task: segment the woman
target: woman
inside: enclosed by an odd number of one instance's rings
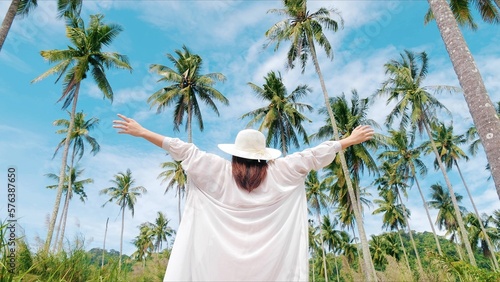
[[[315,147],[280,158],[280,151],[266,147],[264,134],[256,130],[247,129],[239,132],[234,144],[220,144],[219,148],[234,157],[231,162],[219,156],[201,151],[193,144],[184,142],[176,138],[166,137],[146,129],[132,119],[119,114],[120,120],[114,120],[114,126],[121,133],[143,138],[168,151],[173,160],[181,161],[188,178],[188,192],[182,221],[179,227],[165,275],[164,281],[308,281],[308,220],[305,190],[305,179],[310,170],[318,170],[332,162],[337,152],[348,147],[372,139],[374,132],[369,126],[359,126],[347,137],[339,141],[326,141]]]

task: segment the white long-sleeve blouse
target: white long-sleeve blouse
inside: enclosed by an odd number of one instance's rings
[[[173,159],[181,161],[188,178],[187,196],[181,223],[179,227],[163,281],[308,281],[308,218],[305,188],[305,179],[310,170],[318,170],[332,162],[336,154],[341,148],[340,142],[326,141],[317,146],[269,162],[267,176],[261,185],[251,192],[238,188],[232,176],[231,162],[217,155],[201,151],[194,145],[175,138],[166,137],[163,141],[162,147],[167,150]]]

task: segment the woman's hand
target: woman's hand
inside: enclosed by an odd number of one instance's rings
[[[113,127],[119,129],[118,133],[123,134],[127,134],[138,137],[142,137],[145,133],[145,129],[138,123],[133,119],[120,114],[118,114],[118,117],[122,119],[120,120],[114,120],[113,123]]]
[[[340,139],[341,146],[342,144],[342,149],[344,149],[352,145],[360,144],[360,143],[364,142],[373,138],[374,132],[374,131],[370,126],[366,125],[361,125],[357,127],[356,127],[349,136],[341,140]]]
[[[352,144],[358,144],[364,142],[373,138],[374,132],[374,131],[370,126],[366,125],[360,125],[354,129],[349,137],[351,137],[352,138],[354,143]]]

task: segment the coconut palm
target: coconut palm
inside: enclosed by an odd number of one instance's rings
[[[493,245],[489,242],[491,238],[498,239],[498,235],[494,227],[490,227],[489,225],[492,221],[493,217],[484,213],[478,218],[474,213],[468,213],[464,219],[466,222],[471,242],[473,242],[472,246],[475,250],[479,245],[484,257],[488,258],[492,261],[494,266],[493,258],[495,257]]]
[[[183,123],[185,114],[187,115],[186,130],[188,133],[188,142],[192,143],[192,121],[193,117],[197,119],[200,131],[204,129],[202,114],[200,107],[200,100],[215,112],[218,116],[219,112],[215,103],[217,101],[225,105],[229,104],[227,98],[213,86],[218,82],[225,80],[225,76],[220,73],[215,73],[201,74],[202,64],[202,58],[198,55],[194,54],[184,45],[181,50],[175,50],[176,58],[171,54],[167,54],[168,60],[174,65],[173,69],[169,67],[158,64],[154,64],[150,65],[150,71],[154,72],[161,76],[158,82],[172,83],[160,89],[151,95],[147,100],[150,105],[157,108],[157,112],[161,112],[173,104],[175,105],[173,121],[175,130],[179,130],[179,126]]]
[[[316,215],[318,222],[318,226],[322,226],[321,216],[323,212],[328,212],[328,208],[330,203],[327,194],[326,194],[329,189],[332,179],[330,178],[326,178],[322,180],[320,178],[317,171],[313,170],[308,173],[305,183],[306,191],[306,197],[308,204],[308,209],[309,213]],[[324,242],[323,233],[320,231],[318,235],[319,239],[319,246],[321,249],[323,261],[323,270],[325,277],[325,281],[328,281],[326,260],[326,256]]]
[[[473,16],[474,12],[471,8],[471,5],[474,5],[483,20],[488,23],[493,23],[497,24],[500,23],[500,14],[498,10],[498,3],[492,0],[474,0],[470,1],[454,0],[450,0],[449,5],[458,25],[468,27],[473,30],[477,30],[477,25],[475,21]],[[427,24],[431,21],[435,19],[431,9],[430,8],[424,17],[424,23]]]
[[[407,129],[409,127],[413,130],[418,129],[420,134],[425,130],[430,141],[435,155],[439,157],[439,153],[433,141],[430,125],[436,118],[437,110],[444,110],[449,114],[448,110],[428,91],[433,91],[437,93],[444,91],[456,92],[460,90],[455,87],[447,86],[424,86],[423,84],[428,72],[428,58],[425,52],[416,53],[406,50],[400,56],[400,60],[392,60],[385,64],[386,73],[390,77],[382,83],[382,86],[375,95],[388,95],[387,104],[395,100],[396,104],[389,114],[385,122],[389,126],[399,119],[400,125],[400,129]],[[452,186],[445,168],[440,158],[436,158],[451,196],[458,224],[469,259],[472,265],[476,265],[475,259],[459,209]]]
[[[349,102],[343,93],[340,97],[329,98],[330,107],[338,118],[338,128],[340,136],[348,136],[357,126],[365,124],[378,127],[376,122],[367,118],[369,107],[368,99],[360,99],[356,90],[353,89],[351,98]],[[355,201],[361,210],[361,203],[368,204],[368,202],[361,198],[359,183],[361,174],[366,170],[371,174],[377,174],[377,164],[368,150],[375,150],[378,146],[378,137],[373,139],[357,145],[352,146],[346,149],[344,153],[345,159],[350,169],[351,183],[353,183],[354,191],[356,197]],[[347,177],[345,177],[340,158],[336,157],[330,166],[326,167],[327,174],[337,179],[331,191],[331,196],[337,206],[343,210],[347,211],[347,213],[340,213],[348,217],[341,217],[341,223],[348,226],[354,221],[353,214],[353,209],[347,183]],[[333,133],[331,125],[331,120],[328,116],[326,106],[319,109],[318,113],[325,116],[325,124],[319,128],[318,132],[309,137],[313,140],[327,140],[333,138]]]
[[[347,137],[357,127],[361,125],[369,125],[377,129],[380,126],[373,120],[368,118],[369,106],[369,99],[360,99],[356,89],[351,92],[351,99],[348,101],[344,93],[337,97],[333,97],[329,99],[329,104],[334,113],[337,118],[338,131],[341,137]],[[379,147],[380,142],[377,134],[375,138],[357,145],[351,146],[344,151],[346,161],[350,170],[350,174],[354,180],[359,180],[362,173],[367,170],[369,174],[377,174],[377,165],[375,160],[371,155],[369,151],[374,151]],[[325,124],[319,128],[318,132],[310,136],[312,140],[326,140],[334,138],[334,134],[332,130],[331,121],[328,116],[327,111],[327,107],[321,107],[318,112],[321,115],[325,116]],[[337,166],[341,169],[341,163],[340,158],[336,158],[331,166]],[[339,178],[344,178],[343,175],[338,175]],[[338,170],[340,174],[344,171]]]
[[[339,268],[337,262],[337,256],[342,252],[342,248],[345,243],[345,238],[350,238],[346,231],[336,229],[338,223],[337,219],[332,220],[329,215],[324,215],[322,224],[321,228],[321,232],[324,239],[324,243],[328,246],[329,251],[334,254],[334,261],[336,272],[337,281],[340,281],[340,277]]]
[[[307,8],[307,0],[282,0],[283,8],[279,9],[272,9],[268,12],[286,16],[285,18],[272,26],[265,34],[269,41],[265,46],[275,43],[275,50],[277,50],[283,41],[291,41],[291,43],[287,58],[288,66],[293,69],[295,60],[300,60],[303,73],[310,54],[312,60],[321,85],[325,106],[329,105],[329,97],[325,82],[320,67],[315,44],[317,44],[325,51],[328,58],[333,59],[333,53],[332,48],[323,30],[337,31],[339,26],[343,27],[343,21],[338,12],[332,9],[321,8],[314,12],[310,12]],[[358,203],[353,204],[355,216],[362,244],[366,280],[375,280],[375,270],[371,259],[368,242],[362,221],[361,212],[358,208]],[[328,106],[327,108],[336,141],[340,138],[333,112]],[[356,199],[354,189],[350,179],[347,177],[347,186],[350,197],[353,201]],[[342,150],[339,154],[343,170],[348,176],[348,168]],[[330,17],[335,15],[339,16],[340,23]]]
[[[27,15],[32,10],[37,6],[37,0],[12,0],[10,4],[5,17],[0,28],[0,52],[1,50],[11,26],[16,16],[20,16],[22,17]]]
[[[0,28],[0,52],[1,50],[11,26],[16,16],[17,17],[23,17],[28,15],[31,11],[37,7],[37,0],[12,0],[5,17]],[[58,13],[61,18],[63,16],[68,17],[72,15],[79,15],[81,10],[82,2],[84,0],[58,0]]]
[[[495,242],[496,250],[500,249],[500,209],[496,209],[498,210],[494,210],[491,216],[491,221],[495,230],[495,238],[496,238]]]
[[[85,179],[79,179],[83,173],[84,169],[79,170],[78,167],[73,167],[67,166],[67,172],[65,175],[66,179],[64,181],[64,188],[65,197],[64,208],[59,220],[59,224],[57,229],[56,242],[59,237],[59,243],[54,246],[60,251],[61,251],[64,238],[64,234],[69,207],[69,203],[73,196],[75,194],[79,196],[80,201],[84,202],[87,198],[84,188],[85,185],[93,183],[93,179],[89,178]],[[59,183],[59,175],[52,173],[50,173],[45,175]],[[50,185],[46,188],[52,189],[56,189],[59,185]],[[59,232],[61,232],[60,238],[59,236]]]
[[[282,74],[271,71],[264,77],[265,81],[262,87],[250,82],[248,84],[257,96],[268,104],[265,106],[244,114],[241,118],[252,117],[247,126],[249,127],[256,123],[260,123],[259,128],[260,131],[268,130],[266,142],[268,146],[273,145],[280,148],[284,156],[289,150],[292,143],[296,148],[300,147],[299,136],[304,144],[308,144],[309,140],[303,125],[305,121],[312,122],[301,113],[305,110],[313,111],[310,105],[298,102],[299,99],[306,96],[312,90],[306,85],[298,85],[289,95],[280,75]]]
[[[143,261],[143,267],[145,266],[145,262],[147,258],[151,255],[154,249],[154,245],[153,243],[154,237],[154,233],[149,223],[144,223],[139,226],[140,232],[132,242],[137,249],[132,255],[137,261]]]
[[[89,135],[89,133],[99,122],[99,118],[92,118],[86,121],[84,111],[76,113],[75,118],[73,131],[70,135],[70,147],[72,144],[72,149],[71,158],[69,166],[69,171],[72,172],[75,162],[81,159],[85,151],[85,143],[89,144],[91,147],[91,153],[94,155],[98,153],[100,149],[100,146],[95,138]],[[67,216],[67,212],[69,207],[69,202],[72,192],[72,185],[71,183],[72,177],[70,177],[68,187],[69,191],[67,192],[63,207],[61,219],[56,236],[56,241],[59,239],[56,250],[61,251],[64,236]],[[57,126],[62,126],[65,127],[55,132],[66,136],[70,122],[70,120],[63,119],[55,120],[53,124]],[[57,154],[58,150],[64,146],[66,138],[63,138],[59,143],[54,153],[53,158]],[[59,238],[59,230],[61,230],[61,235]],[[69,113],[70,117],[71,119],[71,114]],[[62,229],[61,226],[61,221],[62,223]]]
[[[488,94],[481,75],[476,65],[473,57],[460,30],[452,12],[448,4],[445,0],[428,0],[432,12],[435,17],[437,26],[439,30],[463,92],[464,97],[481,140],[489,163],[499,199],[500,197],[500,137],[498,133],[500,130],[500,119],[497,117],[494,106]]]
[[[368,205],[371,203],[364,197],[368,194],[360,186],[361,174],[366,171],[370,174],[377,174],[377,166],[375,161],[368,150],[375,150],[378,146],[378,136],[372,140],[347,148],[344,152],[343,157],[350,169],[349,177],[346,177],[345,171],[342,165],[342,158],[338,155],[331,164],[325,168],[328,176],[332,177],[336,180],[331,187],[330,196],[336,205],[336,214],[338,214],[341,226],[349,228],[355,226],[355,205],[362,212],[362,205]],[[330,107],[338,119],[338,131],[341,136],[348,136],[358,125],[367,124],[373,127],[378,127],[376,122],[366,117],[369,109],[369,103],[368,99],[360,99],[356,90],[351,91],[351,97],[349,101],[343,93],[340,97],[329,98]],[[321,140],[334,138],[330,119],[327,114],[327,106],[319,109],[320,114],[325,115],[325,125],[321,126],[317,133],[312,135],[310,139]],[[355,198],[351,198],[348,183],[351,183]]]
[[[371,236],[370,247],[370,252],[373,258],[373,262],[374,262],[376,266],[383,269],[387,263],[386,252],[386,247],[385,236],[383,235],[373,235]]]
[[[131,210],[132,218],[134,215],[134,208],[137,201],[137,197],[139,197],[147,192],[146,188],[142,186],[135,186],[135,181],[132,176],[132,173],[129,168],[125,173],[120,172],[114,176],[114,179],[110,181],[115,185],[101,190],[99,195],[107,195],[110,197],[107,201],[103,206],[110,202],[114,202],[119,205],[122,217],[121,228],[120,245],[119,271],[121,268],[122,257],[123,249],[123,237],[124,227],[125,213],[125,209]]]
[[[163,212],[157,212],[157,216],[154,222],[155,223],[151,223],[151,229],[153,233],[154,242],[153,246],[155,251],[159,254],[162,248],[162,243],[166,241],[168,245],[168,238],[172,237],[176,233],[169,225],[170,220],[166,216]]]
[[[161,168],[165,170],[160,173],[157,178],[159,179],[162,178],[161,185],[168,181],[167,188],[166,186],[165,193],[166,193],[172,188],[176,187],[176,197],[178,197],[178,210],[179,222],[181,222],[182,213],[181,212],[181,199],[185,191],[187,183],[187,177],[185,172],[181,165],[181,161],[174,161],[168,162],[161,163]]]
[[[315,260],[320,256],[316,255],[320,252],[323,253],[322,251],[323,247],[319,245],[321,244],[319,238],[318,240],[319,234],[319,226],[315,226],[314,224],[314,220],[310,219],[308,221],[308,242],[309,246],[308,246],[311,253],[311,260],[310,258],[311,263],[310,270],[312,270],[312,281],[315,281],[316,277],[316,273],[315,269],[316,267]]]
[[[60,174],[60,181],[57,191],[53,210],[50,219],[47,237],[44,248],[45,252],[49,250],[50,245],[58,212],[63,189],[63,182],[72,132],[74,127],[77,106],[81,83],[87,77],[87,73],[90,72],[93,79],[106,98],[112,101],[113,97],[113,92],[105,73],[105,69],[113,67],[131,70],[127,57],[114,52],[103,52],[102,50],[105,46],[109,46],[117,35],[121,32],[122,28],[114,24],[104,24],[103,19],[104,15],[90,15],[90,25],[86,28],[82,19],[78,18],[73,18],[67,21],[66,34],[73,45],[64,50],[51,50],[41,51],[41,56],[50,62],[56,62],[56,65],[32,81],[37,82],[53,74],[58,74],[56,82],[63,78],[63,91],[59,101],[64,100],[63,109],[65,109],[72,104],[70,121],[67,132],[62,154]]]
[[[411,132],[407,132],[404,130],[389,130],[389,134],[384,142],[384,150],[379,154],[378,159],[391,163],[396,169],[402,178],[410,182],[409,187],[410,187],[415,183],[422,201],[436,244],[439,255],[442,255],[442,252],[440,243],[430,215],[428,206],[417,176],[419,175],[423,177],[427,174],[427,168],[424,163],[420,158],[422,149],[420,147],[414,148],[415,135]]]
[[[463,159],[468,161],[468,157],[465,153],[459,146],[464,144],[468,141],[464,134],[460,135],[454,135],[453,130],[453,125],[446,126],[443,122],[437,124],[433,124],[433,128],[432,137],[435,144],[440,155],[441,160],[446,166],[447,170],[451,170],[455,166],[460,176],[472,205],[477,218],[481,218],[470,191],[461,170],[457,160]],[[477,220],[479,226],[485,236],[485,243],[488,245],[489,249],[493,249],[493,247],[481,220]],[[426,153],[430,153],[432,149],[428,140],[427,142],[423,142],[421,146],[426,149]],[[494,263],[494,267],[498,270],[498,262],[496,257],[492,257]],[[435,169],[439,169],[439,165],[436,158],[434,162]]]
[[[451,241],[457,241],[457,235],[456,233],[459,228],[458,221],[456,215],[453,201],[449,192],[445,190],[441,184],[438,183],[431,185],[431,198],[428,202],[429,207],[439,210],[436,219],[436,224],[440,230],[446,229],[447,235],[451,235]],[[463,197],[459,194],[455,194],[455,198],[459,204]],[[461,214],[465,214],[466,210],[463,206],[459,206],[460,212]],[[457,250],[459,255],[461,256],[460,248],[457,245]],[[461,238],[463,243],[464,238]]]
[[[383,213],[383,217],[382,219],[383,223],[382,228],[393,231],[396,230],[398,234],[405,260],[409,271],[411,271],[408,258],[400,232],[400,227],[405,228],[407,225],[407,219],[409,211],[404,208],[402,203],[398,203],[398,199],[400,191],[406,194],[406,183],[399,173],[397,174],[396,169],[385,161],[382,165],[383,174],[374,181],[374,184],[378,185],[379,195],[382,199],[375,199],[373,202],[379,206],[372,213],[373,215]],[[419,262],[420,260],[417,252],[415,252]],[[411,228],[409,232],[411,235]]]

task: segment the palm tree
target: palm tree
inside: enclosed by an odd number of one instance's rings
[[[133,187],[135,183],[135,181],[132,177],[131,169],[127,169],[126,173],[120,172],[114,176],[114,180],[110,181],[116,186],[114,186],[100,190],[100,195],[106,194],[110,197],[107,201],[103,206],[109,202],[114,202],[119,205],[122,215],[121,229],[120,244],[120,248],[119,271],[121,268],[122,255],[123,247],[124,218],[126,208],[130,210],[133,218],[134,214],[134,208],[138,197],[147,192],[146,188],[142,186],[137,186]]]
[[[379,155],[378,159],[384,159],[395,167],[402,178],[410,181],[409,188],[414,182],[416,185],[420,196],[434,237],[439,255],[442,255],[441,246],[430,215],[428,205],[417,177],[417,173],[422,176],[427,175],[427,168],[424,163],[420,158],[420,155],[422,150],[420,147],[414,148],[415,135],[410,132],[408,133],[404,130],[389,130],[389,135],[386,139],[384,149]]]
[[[162,248],[162,243],[166,241],[168,245],[168,238],[175,234],[175,231],[168,225],[170,221],[166,216],[165,214],[161,212],[157,212],[157,216],[154,223],[151,223],[151,229],[153,234],[154,242],[153,247],[154,245],[154,250],[159,254]]]
[[[164,193],[167,193],[172,187],[177,187],[176,192],[176,197],[178,197],[178,209],[179,223],[181,222],[181,218],[182,214],[181,209],[181,199],[185,191],[187,183],[187,177],[185,172],[181,165],[181,161],[174,161],[168,162],[161,163],[161,168],[166,170],[160,173],[157,178],[162,178],[161,185],[167,181],[169,181]]]
[[[377,267],[382,268],[384,268],[387,263],[386,254],[387,256],[386,247],[385,236],[383,235],[373,235],[371,236],[370,247],[370,252],[373,258],[373,261]]]
[[[378,128],[378,124],[373,120],[367,117],[369,109],[369,99],[360,99],[356,90],[352,90],[352,98],[348,101],[344,93],[338,97],[329,98],[329,104],[335,115],[337,117],[338,131],[341,137],[349,136],[352,131],[359,125],[369,125]],[[366,170],[371,174],[377,174],[377,165],[369,150],[375,151],[379,147],[380,143],[377,133],[376,138],[350,147],[346,149],[344,155],[349,168],[351,177],[357,181],[359,181],[362,173]],[[321,115],[325,115],[325,124],[319,128],[318,132],[310,136],[312,140],[324,140],[332,139],[334,135],[331,124],[331,119],[328,118],[327,111],[327,107],[321,107],[318,112]],[[332,167],[338,167],[337,171],[338,173],[337,178],[340,180],[347,177],[344,177],[340,159],[337,157],[329,168],[333,171]]]
[[[333,59],[333,52],[330,44],[326,36],[323,31],[323,28],[336,32],[339,27],[339,23],[330,17],[332,15],[338,15],[338,12],[332,9],[321,8],[315,12],[307,11],[307,0],[283,0],[283,9],[271,9],[269,12],[285,16],[285,18],[271,27],[265,34],[269,41],[266,46],[272,43],[276,43],[275,50],[278,49],[282,41],[291,41],[292,43],[288,52],[288,66],[293,69],[295,60],[300,60],[303,73],[308,59],[310,55],[320,82],[324,98],[325,107],[329,105],[329,97],[320,67],[316,51],[315,42],[326,52],[327,57]],[[361,212],[358,208],[358,203],[352,204],[355,207],[354,212],[362,244],[364,262],[366,279],[370,281],[376,279],[375,270],[371,258],[368,243],[361,216]],[[333,129],[335,140],[339,140],[339,135],[333,111],[328,106],[327,109]],[[350,179],[347,177],[347,185],[351,200],[356,201],[355,192]],[[348,176],[348,168],[342,150],[339,154],[344,174]],[[343,26],[343,19],[339,16],[340,20],[340,26]]]
[[[8,10],[0,28],[0,52],[2,48],[8,34],[11,26],[16,16],[27,16],[29,13],[31,11],[37,7],[37,0],[12,0]],[[58,9],[59,17],[63,16],[68,17],[72,15],[79,15],[81,10],[82,2],[84,0],[58,0]]]
[[[494,210],[491,216],[491,221],[495,230],[495,244],[496,250],[500,249],[500,209],[496,209],[498,210]]]
[[[298,85],[289,95],[279,72],[277,75],[274,71],[270,71],[265,78],[265,82],[262,87],[250,82],[248,84],[252,89],[256,95],[264,101],[270,104],[245,114],[240,118],[252,117],[247,126],[249,127],[256,123],[260,123],[259,131],[268,130],[266,143],[269,147],[272,143],[276,147],[280,147],[284,156],[287,153],[291,144],[297,147],[301,147],[297,135],[300,135],[304,144],[308,144],[309,140],[302,124],[305,121],[312,122],[301,113],[305,110],[313,111],[310,105],[298,102],[299,99],[306,96],[312,90],[306,85]]]
[[[63,93],[59,100],[65,100],[63,104],[63,110],[72,104],[70,122],[68,126],[62,157],[62,162],[60,172],[60,180],[57,191],[53,211],[50,220],[49,227],[44,250],[48,252],[52,238],[56,218],[57,218],[63,188],[63,182],[70,143],[75,121],[76,110],[81,82],[87,77],[87,72],[90,72],[99,89],[103,92],[105,98],[113,100],[113,92],[105,74],[105,69],[112,67],[131,70],[127,57],[117,53],[111,52],[102,52],[102,48],[111,44],[113,40],[122,30],[120,26],[113,24],[107,25],[103,23],[104,15],[91,15],[88,29],[81,18],[73,18],[67,21],[66,33],[71,42],[74,46],[64,50],[53,50],[41,51],[41,56],[50,62],[57,62],[56,65],[32,81],[37,82],[53,74],[59,74],[56,82],[64,76],[63,81]]]
[[[449,3],[450,8],[454,16],[457,23],[461,26],[465,26],[470,28],[473,30],[477,30],[477,25],[474,19],[473,15],[473,11],[471,9],[471,4],[474,4],[483,20],[488,23],[500,23],[500,14],[498,10],[498,4],[496,4],[491,0],[474,0],[470,1],[452,0]],[[424,23],[427,24],[431,21],[435,19],[431,9],[430,8],[424,17]]]
[[[198,99],[203,102],[219,116],[219,113],[215,101],[220,102],[225,105],[229,105],[227,98],[213,86],[219,81],[224,82],[225,76],[220,73],[201,74],[202,62],[202,58],[198,55],[194,54],[184,45],[181,50],[175,50],[176,58],[172,54],[167,54],[167,58],[174,64],[174,69],[158,64],[151,64],[150,71],[155,72],[161,76],[158,82],[162,82],[173,83],[162,88],[151,95],[147,100],[151,107],[156,106],[158,113],[175,103],[173,122],[174,121],[174,130],[179,130],[179,126],[183,123],[184,115],[187,114],[186,130],[188,133],[188,142],[192,143],[192,120],[193,116],[197,119],[200,131],[203,131],[204,127],[200,106]]]
[[[37,0],[12,0],[5,17],[0,28],[0,52],[4,43],[11,26],[16,16],[24,16],[28,14],[32,9],[36,8],[37,4]]]
[[[397,101],[395,106],[386,119],[386,124],[390,125],[394,122],[396,118],[400,118],[400,129],[405,129],[408,125],[413,130],[418,129],[420,133],[425,129],[432,146],[435,155],[440,156],[433,140],[430,125],[434,120],[438,109],[447,110],[429,91],[434,90],[438,92],[445,90],[450,91],[458,91],[457,87],[445,86],[423,86],[423,81],[426,77],[428,70],[428,58],[426,52],[417,53],[406,50],[401,55],[399,60],[392,60],[385,64],[386,73],[390,77],[382,83],[382,87],[377,91],[376,95],[382,95],[386,94],[389,96],[387,103]],[[452,186],[444,166],[440,158],[436,158],[451,196],[458,224],[469,259],[472,265],[476,265],[475,259],[472,250],[459,209]]]
[[[375,150],[378,146],[378,136],[375,139],[347,148],[344,153],[344,158],[350,169],[349,177],[345,175],[340,156],[337,156],[331,164],[325,168],[328,175],[336,179],[330,193],[332,200],[336,203],[337,207],[336,211],[339,215],[341,224],[345,227],[353,227],[355,219],[354,204],[356,204],[361,213],[363,204],[369,205],[369,201],[362,197],[363,193],[360,187],[361,174],[366,170],[371,174],[377,174],[377,166],[375,161],[368,150]],[[352,90],[352,98],[348,101],[344,94],[339,97],[329,98],[330,107],[338,119],[338,131],[341,136],[348,136],[358,125],[367,124],[378,128],[377,122],[367,118],[369,103],[368,99],[360,99],[356,90]],[[319,128],[318,132],[312,135],[310,139],[322,140],[327,139],[331,139],[334,135],[332,130],[331,121],[327,114],[327,106],[319,109],[319,113],[325,115],[325,125]],[[349,181],[353,189],[355,198],[351,198],[348,182]]]
[[[314,282],[316,277],[315,264],[315,259],[320,256],[318,256],[317,253],[320,252],[320,248],[322,251],[324,247],[319,245],[321,244],[318,239],[319,235],[319,227],[314,225],[314,221],[310,218],[308,221],[308,242],[309,246],[308,246],[311,253],[311,258],[310,260],[311,264],[310,268],[312,271],[312,281]]]
[[[489,223],[493,220],[493,216],[488,215],[484,213],[479,217],[472,213],[468,213],[464,219],[466,222],[470,237],[471,242],[473,242],[474,249],[480,246],[484,257],[488,258],[492,261],[494,266],[493,270],[495,270],[495,265],[493,260],[496,255],[493,253],[495,250],[490,242],[490,238],[494,238],[498,239],[498,234],[496,234],[494,227],[488,227]]]
[[[384,240],[383,239],[386,254],[393,257],[398,261],[402,260],[401,259],[401,254],[402,252],[405,256],[405,250],[403,246],[402,235],[401,237],[399,233],[399,243],[397,238],[396,237],[395,231],[390,233],[385,233],[383,234]],[[408,264],[407,267],[409,268]],[[411,273],[411,268],[410,271]]]
[[[326,193],[331,182],[332,178],[326,178],[322,180],[318,177],[318,172],[313,170],[309,172],[305,182],[306,192],[306,197],[308,204],[308,210],[311,214],[315,212],[318,222],[318,226],[322,226],[321,217],[323,211],[327,212],[329,204],[329,199]],[[325,281],[328,281],[326,261],[326,255],[325,251],[323,234],[321,231],[318,235],[320,240],[320,247],[322,252],[323,262],[323,270],[325,277]]]
[[[137,249],[132,255],[137,261],[143,261],[143,267],[145,266],[145,262],[148,257],[152,254],[154,247],[153,241],[154,239],[154,234],[150,224],[144,223],[139,226],[140,232],[132,242]]]
[[[383,223],[382,228],[388,229],[392,231],[395,230],[397,231],[407,266],[409,271],[411,271],[407,254],[403,242],[400,231],[400,227],[407,227],[407,219],[409,211],[404,208],[404,204],[400,203],[398,205],[398,197],[400,197],[400,189],[404,193],[406,193],[406,184],[402,178],[401,175],[396,173],[396,169],[385,161],[382,165],[383,174],[373,182],[378,186],[380,199],[375,199],[374,201],[379,207],[372,212],[373,215],[383,213],[383,217],[382,219]],[[415,250],[417,260],[420,264],[419,253]],[[411,234],[411,230],[409,227],[409,234]]]
[[[76,160],[80,160],[83,156],[85,149],[85,142],[91,146],[91,153],[94,155],[98,153],[100,149],[100,146],[94,137],[89,135],[89,131],[93,129],[99,123],[99,119],[93,118],[86,120],[83,111],[76,113],[75,118],[73,132],[70,136],[70,146],[73,145],[69,169],[70,175]],[[61,217],[62,223],[61,235],[59,238],[59,232],[60,226],[58,227],[58,231],[56,235],[56,242],[58,237],[59,241],[57,249],[59,252],[61,249],[64,236],[67,216],[67,211],[69,206],[69,202],[72,192],[72,186],[71,182],[72,178],[70,176],[68,187],[69,191],[67,192],[62,213],[65,217]],[[55,133],[67,135],[68,128],[70,123],[70,120],[63,119],[55,120],[53,124],[57,126],[63,126],[64,128],[56,131]],[[66,138],[63,138],[58,145],[53,156],[54,158],[60,148],[64,146]]]
[[[74,194],[78,195],[80,200],[84,203],[87,198],[87,196],[84,190],[84,185],[93,183],[93,179],[89,178],[80,180],[79,177],[84,173],[84,169],[79,170],[77,167],[71,167],[67,166],[67,173],[65,174],[64,187],[65,197],[64,208],[59,220],[59,223],[55,240],[59,242],[55,246],[59,252],[62,248],[66,224],[67,217],[69,208],[69,203],[72,198]],[[48,173],[46,176],[59,182],[59,176],[53,173]],[[58,185],[50,185],[46,188],[52,189],[56,189]],[[59,237],[59,232],[62,234]]]
[[[328,215],[324,215],[322,224],[321,228],[321,232],[325,242],[329,249],[334,255],[334,260],[336,272],[337,281],[340,281],[340,275],[338,266],[337,261],[337,257],[342,251],[342,249],[345,243],[345,239],[349,237],[348,233],[344,231],[336,229],[339,221],[335,218],[333,221]]]
[[[468,157],[465,153],[459,146],[466,143],[467,139],[465,135],[453,135],[453,125],[446,126],[444,123],[433,124],[432,138],[440,154],[441,161],[446,165],[447,170],[451,170],[453,166],[455,166],[460,176],[472,205],[477,218],[481,218],[470,191],[461,171],[458,161],[460,158],[468,161]],[[477,220],[478,224],[482,232],[485,236],[485,243],[488,245],[489,249],[493,249],[493,247],[481,220]],[[429,141],[423,142],[421,146],[426,149],[426,153],[430,153],[432,149]],[[494,267],[498,270],[498,262],[495,256],[493,256]],[[434,164],[435,169],[439,169],[439,165],[436,158]]]
[[[490,165],[498,196],[500,197],[500,137],[497,133],[500,132],[500,119],[496,116],[495,108],[488,94],[481,75],[476,65],[473,57],[460,30],[452,12],[448,4],[445,0],[428,0],[439,30],[457,76],[474,123],[476,127],[485,150],[488,161]]]
[[[445,229],[447,232],[447,234],[451,234],[451,240],[454,241],[457,239],[456,232],[459,228],[453,201],[449,192],[444,190],[441,184],[437,183],[430,186],[432,191],[431,196],[431,200],[427,202],[430,207],[438,210],[438,214],[436,220],[437,225],[440,230]],[[459,194],[455,194],[455,198],[459,204],[463,197]],[[465,214],[466,210],[463,206],[459,206],[460,212],[461,214]],[[460,248],[457,245],[457,250],[459,255],[461,256]],[[461,238],[462,242],[464,241],[464,238]]]

